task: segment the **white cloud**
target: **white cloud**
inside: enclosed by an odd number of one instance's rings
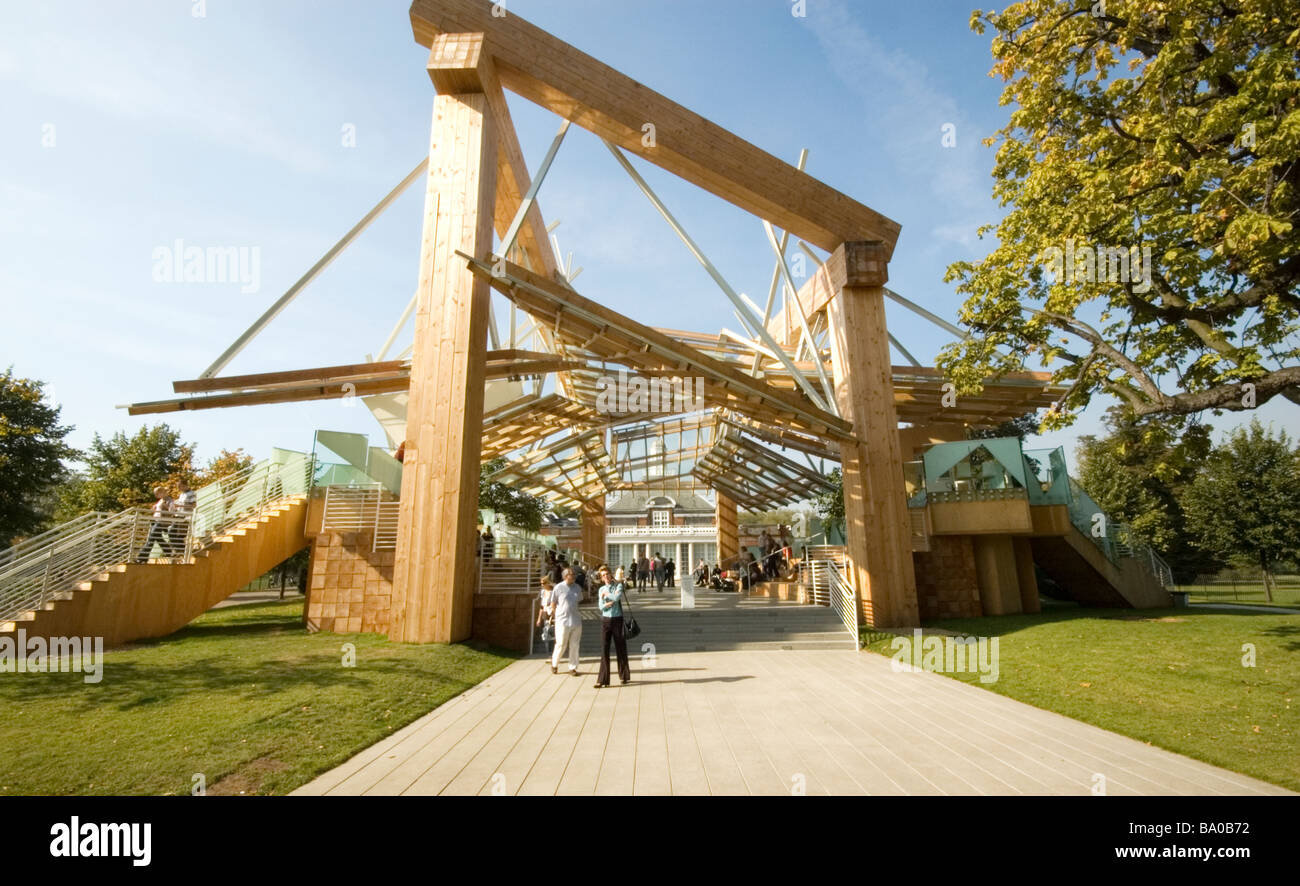
[[[925,63],[878,40],[863,27],[861,11],[840,0],[826,0],[810,9],[805,24],[819,40],[831,69],[847,87],[862,97],[873,133],[877,133],[899,171],[926,180],[930,191],[951,206],[987,209],[989,197],[987,158],[981,150],[977,128],[963,112],[959,102],[934,85]],[[955,126],[956,147],[940,147],[945,124]]]
[[[251,154],[271,157],[296,173],[319,174],[330,168],[323,154],[310,144],[277,134],[284,128],[245,110],[234,96],[261,92],[254,84],[237,84],[235,71],[221,71],[219,89],[211,72],[196,71],[191,56],[158,43],[132,45],[120,37],[109,43],[51,34],[31,34],[20,45],[20,49],[0,55],[0,79],[14,81],[31,91],[89,107],[99,112],[159,128],[178,129]]]

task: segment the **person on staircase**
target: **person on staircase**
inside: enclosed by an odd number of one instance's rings
[[[152,551],[155,545],[161,546],[165,557],[170,557],[171,542],[169,532],[172,501],[163,487],[153,489],[156,500],[152,510],[152,517],[146,540],[137,557],[137,563],[146,563],[151,559]]]
[[[172,524],[169,529],[169,535],[174,556],[185,556],[186,541],[193,521],[193,517],[197,502],[197,495],[186,480],[182,479],[178,483],[179,495],[173,500],[172,519]]]

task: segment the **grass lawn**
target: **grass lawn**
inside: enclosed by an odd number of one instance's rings
[[[85,684],[81,673],[0,673],[0,795],[66,794],[189,794],[195,773],[203,773],[209,794],[285,794],[488,677],[515,660],[512,654],[466,646],[406,646],[372,635],[308,634],[301,625],[302,599],[278,603],[232,607],[208,613],[174,636],[106,652],[102,683]],[[356,667],[342,667],[344,643],[356,646]]]
[[[952,674],[952,678],[1173,751],[1300,792],[1300,618],[1291,615],[1232,612],[1090,610],[1071,607],[1030,615],[935,621],[926,627],[999,638],[1000,679],[994,684],[980,684],[977,674]],[[863,632],[864,649],[892,656],[891,635]],[[1243,667],[1243,644],[1255,644],[1256,667]]]

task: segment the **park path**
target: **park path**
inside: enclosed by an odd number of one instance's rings
[[[936,674],[895,672],[886,656],[836,650],[734,651],[661,653],[656,659],[633,658],[633,683],[593,689],[596,661],[584,656],[581,678],[551,674],[549,664],[535,657],[519,661],[295,792],[301,795],[408,794],[613,795],[950,794],[1089,795],[1103,776],[1107,795],[1253,795],[1289,793],[1282,788],[1182,756]]]

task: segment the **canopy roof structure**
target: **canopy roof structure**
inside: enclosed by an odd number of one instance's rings
[[[863,494],[847,495],[851,559],[913,596],[895,611],[863,590],[863,611],[883,624],[912,617],[915,590],[901,553],[907,546],[898,424],[994,425],[1053,404],[1062,393],[1045,374],[1022,373],[989,380],[981,396],[957,398],[940,371],[924,367],[885,327],[885,298],[961,337],[963,330],[884,287],[900,225],[807,174],[807,150],[794,165],[786,163],[509,12],[503,16],[489,0],[414,0],[410,13],[415,39],[431,50],[427,69],[437,91],[430,154],[196,379],[173,383],[177,397],[131,405],[133,415],[349,397],[364,397],[396,446],[406,443],[407,460],[395,595],[420,587],[435,561],[458,576],[472,568],[473,477],[479,464],[494,462],[499,480],[593,515],[609,493],[650,489],[713,490],[731,504],[759,510],[791,504],[825,491],[828,464],[841,464]],[[565,261],[537,200],[552,163],[573,126],[597,136],[729,302],[741,329],[710,333],[649,327],[603,304],[598,292],[579,293],[572,257]],[[225,367],[402,193],[423,177],[427,184],[420,284],[373,362],[222,378]],[[763,223],[774,267],[765,304],[757,303],[733,288],[629,159],[651,163],[754,215]],[[558,115],[562,124],[536,171],[530,172],[505,99],[506,89]],[[413,637],[465,635],[462,623],[448,635],[428,628],[432,599],[406,605]],[[791,269],[793,249],[816,266],[802,286]],[[415,325],[414,343],[394,359],[389,357],[407,324]],[[874,521],[891,536],[877,541],[863,535]],[[428,524],[456,525],[441,537]],[[891,365],[891,344],[906,365]],[[437,554],[408,560],[425,546]]]

